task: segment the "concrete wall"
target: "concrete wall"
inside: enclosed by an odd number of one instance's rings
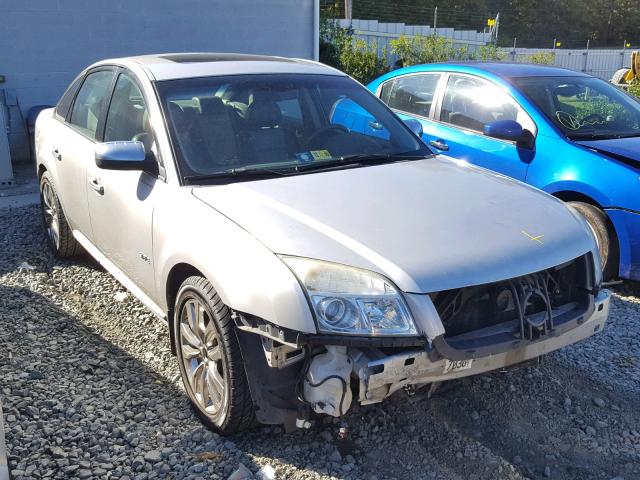
[[[502,51],[507,57],[508,61],[524,62],[528,62],[531,55],[543,52],[548,53],[554,56],[554,64],[561,67],[585,73],[609,81],[617,70],[630,67],[631,63],[632,49],[561,49],[503,48]]]
[[[31,106],[42,104],[55,104],[74,76],[88,65],[100,59],[149,53],[203,51],[254,53],[314,58],[314,0],[0,0],[0,74],[6,77],[5,84],[0,83],[0,90],[5,89],[5,104],[17,98],[24,117]],[[4,100],[0,91],[0,106]]]

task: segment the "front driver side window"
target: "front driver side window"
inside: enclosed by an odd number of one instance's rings
[[[139,87],[127,73],[121,73],[117,80],[107,116],[105,127],[104,141],[141,141],[145,146],[146,151],[150,150],[153,140],[149,125],[148,110],[142,93]]]
[[[440,120],[447,123],[467,129],[482,132],[486,124],[501,120],[514,120],[521,124],[523,128],[528,130],[535,135],[536,129],[534,122],[530,118],[508,93],[498,86],[494,84],[481,79],[468,76],[451,74],[448,80],[440,115]]]
[[[86,78],[76,97],[73,106],[69,123],[75,126],[83,133],[90,138],[95,139],[98,123],[104,110],[109,88],[113,77],[113,72],[110,70],[101,70],[89,74]]]

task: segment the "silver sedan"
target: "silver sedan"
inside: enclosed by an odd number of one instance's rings
[[[54,254],[67,258],[84,249],[170,327],[171,341],[193,409],[208,426],[227,434],[259,422],[309,428],[318,413],[340,417],[355,403],[378,403],[400,389],[414,389],[531,360],[602,330],[608,315],[609,293],[601,288],[600,262],[593,234],[581,216],[551,196],[507,178],[457,160],[435,155],[419,140],[420,124],[402,121],[357,82],[334,69],[306,60],[230,54],[164,54],[102,61],[86,69],[72,83],[55,108],[43,111],[37,119],[35,136],[44,225]]]

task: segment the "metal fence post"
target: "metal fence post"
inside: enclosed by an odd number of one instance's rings
[[[586,50],[587,51],[583,52],[584,60],[582,71],[583,72],[587,72],[588,63],[589,47],[589,38],[587,41]]]
[[[437,6],[434,8],[434,12],[433,23],[434,32],[437,36],[437,20],[438,12],[438,8]]]

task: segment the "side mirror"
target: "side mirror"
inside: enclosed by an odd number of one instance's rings
[[[423,128],[421,122],[415,119],[404,119],[402,120],[409,129],[419,138],[421,138],[423,133]]]
[[[524,129],[519,123],[513,120],[500,120],[486,124],[483,129],[484,135],[495,138],[512,141],[518,141],[522,138]]]
[[[499,120],[485,125],[483,131],[484,135],[495,138],[505,140],[517,142],[517,145],[522,148],[533,149],[535,145],[535,138],[529,130],[523,128],[517,121],[511,120]]]
[[[115,170],[145,170],[148,166],[147,158],[144,145],[141,141],[117,141],[115,142],[105,142],[97,145],[95,151],[95,161],[97,166],[102,169]]]

